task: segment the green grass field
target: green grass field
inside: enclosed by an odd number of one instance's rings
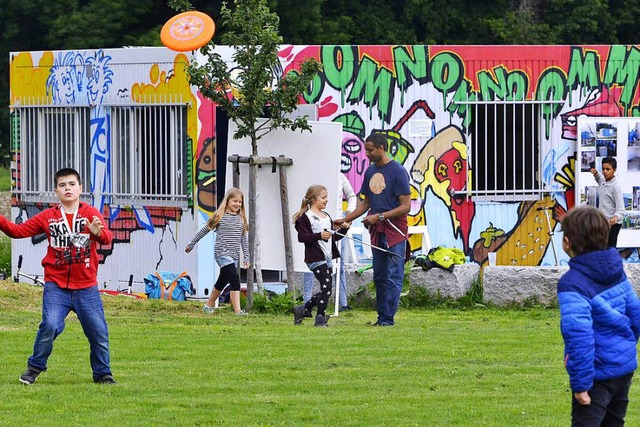
[[[0,168],[0,191],[10,191],[11,187],[11,170],[8,168]]]
[[[302,326],[293,326],[291,316],[262,314],[236,318],[227,307],[212,315],[203,315],[197,302],[134,301],[124,297],[104,297],[111,342],[112,369],[118,384],[113,386],[92,384],[88,345],[75,315],[68,316],[66,331],[57,339],[48,369],[33,386],[23,386],[18,380],[30,355],[40,315],[41,288],[0,281],[0,391],[3,397],[0,412],[0,425],[163,425],[325,425],[348,426],[564,426],[570,424],[570,392],[562,361],[562,342],[558,327],[558,310],[545,309],[399,310],[395,328],[376,328],[365,325],[376,316],[372,310],[353,310],[330,320],[330,328],[314,328],[309,318]],[[640,425],[638,386],[632,388],[628,425]]]

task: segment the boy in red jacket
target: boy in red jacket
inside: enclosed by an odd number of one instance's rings
[[[15,224],[0,215],[0,229],[11,238],[24,238],[46,233],[49,244],[43,262],[45,283],[43,296],[42,319],[35,339],[33,355],[28,359],[28,367],[19,379],[23,384],[30,385],[34,383],[41,372],[47,370],[47,361],[52,351],[55,338],[64,330],[66,317],[71,310],[76,313],[90,345],[90,359],[94,383],[115,384],[110,368],[110,358],[107,325],[97,283],[98,256],[95,243],[108,244],[112,241],[112,233],[105,225],[104,218],[95,207],[78,201],[82,188],[79,173],[73,169],[65,168],[56,172],[54,180],[56,184],[55,193],[61,203],[57,206],[45,210],[21,224]]]

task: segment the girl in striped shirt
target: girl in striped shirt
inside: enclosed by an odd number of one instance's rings
[[[247,315],[240,307],[240,279],[237,269],[240,257],[240,249],[243,253],[243,268],[248,268],[249,253],[248,246],[248,223],[246,217],[243,193],[237,188],[231,188],[225,195],[219,207],[207,223],[194,237],[184,250],[189,253],[197,242],[212,230],[216,230],[216,241],[214,251],[214,257],[220,269],[220,273],[208,300],[203,307],[204,313],[213,313],[215,302],[228,283],[230,287],[230,299],[236,315]]]

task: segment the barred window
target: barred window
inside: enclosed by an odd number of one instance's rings
[[[469,160],[468,167],[472,167],[472,172],[468,178],[466,193],[474,197],[475,201],[518,201],[539,199],[543,192],[540,146],[543,134],[542,105],[547,102],[535,101],[470,101],[461,103],[468,105],[471,116],[471,124],[469,128],[470,139],[467,143]]]
[[[76,169],[81,177],[84,193],[80,196],[83,201],[91,202],[95,194],[91,194],[92,160],[92,137],[105,138],[107,153],[100,153],[110,169],[108,183],[99,189],[106,203],[130,205],[187,206],[189,201],[186,109],[187,105],[152,105],[140,106],[102,106],[103,120],[93,120],[104,124],[91,126],[92,107],[15,106],[12,115],[12,131],[13,151],[16,155],[16,192],[24,201],[57,202],[54,192],[54,174],[59,168],[70,167]]]
[[[145,204],[178,206],[187,205],[188,198],[186,106],[168,105],[154,106],[111,107],[112,139],[117,142],[112,145],[113,202],[117,204],[127,204],[134,200],[144,200]]]
[[[90,165],[90,124],[88,107],[73,108],[59,107],[21,107],[12,112],[12,132],[13,150],[16,156],[18,171],[16,183],[16,191],[26,201],[53,202],[57,201],[54,192],[55,186],[54,177],[56,170],[69,167],[78,170],[83,184],[89,183]],[[89,193],[84,193],[81,198],[88,201]],[[88,190],[85,184],[84,191]]]

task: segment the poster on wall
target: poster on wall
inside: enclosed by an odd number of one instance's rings
[[[578,122],[578,140],[576,157],[579,164],[579,170],[576,166],[576,188],[578,196],[577,204],[586,204],[598,207],[597,183],[591,172],[593,167],[601,174],[602,168],[602,160],[608,157],[615,158],[617,165],[615,176],[622,189],[625,208],[625,214],[622,227],[618,239],[618,248],[639,247],[640,236],[640,118],[600,117],[579,117]]]

